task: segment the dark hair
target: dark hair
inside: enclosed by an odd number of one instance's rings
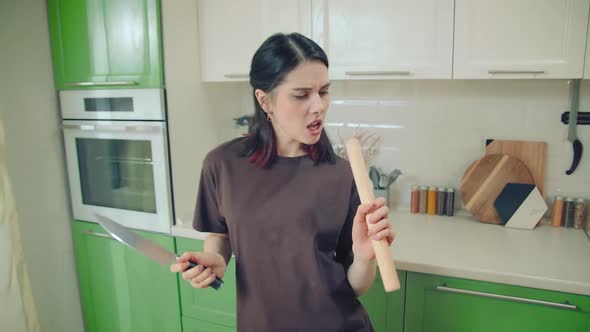
[[[287,74],[304,61],[315,60],[320,61],[328,67],[328,60],[324,51],[312,40],[298,33],[285,34],[277,33],[265,40],[253,56],[249,75],[253,93],[255,112],[249,122],[249,132],[247,136],[243,155],[248,157],[251,162],[262,167],[270,167],[276,159],[276,139],[271,122],[267,120],[267,115],[262,109],[254,93],[257,88],[269,93],[282,82]],[[306,145],[304,148],[317,165],[321,162],[335,163],[336,157],[328,137],[324,129],[321,134],[319,141],[315,144],[310,146]]]

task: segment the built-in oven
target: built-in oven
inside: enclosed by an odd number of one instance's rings
[[[118,89],[116,90],[74,90],[60,91],[60,103],[63,119],[62,123],[72,206],[74,218],[78,220],[97,222],[96,213],[118,220],[128,227],[158,232],[169,233],[172,222],[172,205],[164,101],[162,89]]]

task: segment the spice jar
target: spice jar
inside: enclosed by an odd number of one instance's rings
[[[568,197],[565,200],[564,204],[563,213],[563,219],[562,224],[567,228],[573,227],[574,222],[575,210],[575,204],[572,198]]]
[[[439,187],[437,190],[437,203],[436,214],[441,216],[444,215],[445,199],[445,195],[446,191],[444,187]]]
[[[561,196],[556,196],[554,200],[553,207],[552,216],[552,220],[551,225],[555,227],[560,227],[562,223],[563,210],[564,204],[563,197]]]
[[[419,213],[424,214],[426,213],[427,205],[427,187],[425,186],[421,186],[420,188],[420,192],[419,209]]]
[[[585,202],[583,198],[578,198],[575,204],[574,221],[574,228],[578,229],[582,228],[584,222],[585,212]]]
[[[428,188],[427,207],[427,213],[430,215],[436,215],[437,199],[437,188],[433,186],[432,186]]]
[[[417,213],[419,212],[420,202],[420,193],[419,189],[417,185],[412,185],[411,190],[411,195],[410,212],[413,213]]]
[[[447,188],[446,191],[446,199],[445,206],[446,204],[445,213],[448,216],[453,216],[454,214],[454,197],[455,193],[454,192],[454,188]]]

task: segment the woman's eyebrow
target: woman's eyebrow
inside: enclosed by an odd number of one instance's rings
[[[297,87],[299,88],[294,88],[291,90],[302,91],[309,91],[314,89],[310,87]],[[320,90],[328,88],[331,84],[331,82],[330,82],[321,87]]]

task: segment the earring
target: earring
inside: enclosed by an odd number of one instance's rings
[[[267,113],[267,120],[270,121],[271,121],[271,118],[269,113]]]

